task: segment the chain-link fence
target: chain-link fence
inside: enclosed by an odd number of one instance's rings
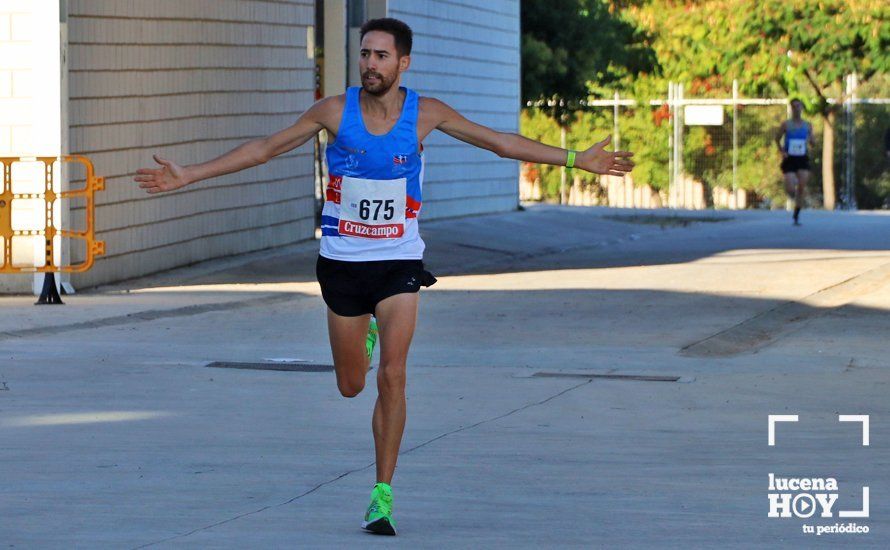
[[[838,165],[842,167],[845,183],[852,182],[852,187],[845,185],[843,195],[846,204],[850,202],[850,188],[855,201],[849,206],[867,209],[890,208],[890,100],[862,100],[846,118],[847,125],[852,121],[852,132],[845,131],[838,155],[841,159]]]
[[[876,96],[890,94],[890,75],[882,75],[873,78],[861,88],[856,74],[849,74],[845,80],[845,94],[846,100],[839,111],[836,135],[837,146],[834,157],[834,161],[841,174],[838,198],[841,207],[871,209],[890,208],[890,99]]]
[[[593,176],[577,170],[560,179],[562,169],[536,165],[525,165],[519,193],[523,200],[556,199],[569,204],[626,207],[727,208],[786,207],[786,200],[776,139],[779,125],[790,116],[787,98],[741,98],[736,90],[730,98],[685,98],[682,84],[670,84],[668,98],[640,101],[615,95],[612,99],[587,102],[574,123],[564,131],[569,148],[584,148],[610,130],[616,147],[635,152],[636,169],[627,177]],[[843,105],[838,106],[834,132],[834,166],[837,205],[843,208],[890,208],[890,155],[887,151],[890,128],[890,99],[856,97],[852,87]],[[806,194],[809,207],[823,206],[822,175],[824,126],[822,116],[805,116],[812,125],[816,144],[810,155],[812,177]],[[523,132],[530,137],[557,144],[561,141],[548,127],[546,116],[523,114]]]

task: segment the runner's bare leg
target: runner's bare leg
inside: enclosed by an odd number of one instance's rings
[[[329,334],[338,388],[344,397],[354,397],[363,390],[369,365],[369,359],[367,355],[365,346],[371,315],[366,315],[351,317],[338,316],[329,307],[327,315]]]
[[[794,205],[795,209],[798,206],[797,201],[797,191],[799,184],[797,174],[790,172],[786,172],[788,173],[783,174],[785,182],[785,188],[787,195],[790,199],[794,201]]]
[[[810,170],[797,170],[797,179],[798,181],[796,190],[798,199],[797,200],[797,206],[802,208],[806,186],[809,180],[810,176]]]
[[[419,300],[419,293],[405,293],[392,296],[378,303],[375,314],[377,319],[380,341],[380,367],[377,374],[378,396],[373,415],[372,426],[375,442],[377,482],[391,484],[395,469],[406,419],[406,365],[408,352],[416,324]]]

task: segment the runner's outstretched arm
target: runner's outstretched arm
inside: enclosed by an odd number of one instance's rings
[[[439,100],[431,98],[423,98],[424,116],[432,117],[434,127],[459,140],[491,151],[503,158],[509,158],[523,161],[561,166],[566,164],[568,150],[543,144],[517,134],[500,132],[468,120],[452,108]],[[634,154],[626,151],[607,151],[603,149],[612,141],[610,136],[585,150],[578,151],[573,165],[593,173],[620,176],[625,174],[633,168],[634,164],[630,159]]]
[[[162,167],[158,169],[140,168],[133,180],[149,194],[171,191],[196,182],[263,164],[272,158],[302,145],[324,128],[336,127],[332,122],[332,117],[339,118],[339,102],[343,102],[341,96],[333,96],[319,101],[302,114],[293,125],[267,137],[251,140],[212,160],[198,164],[182,166],[153,154],[154,160]]]

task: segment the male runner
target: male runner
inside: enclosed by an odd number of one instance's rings
[[[803,104],[798,98],[791,101],[792,118],[781,124],[776,136],[776,143],[782,156],[781,169],[784,177],[786,192],[794,201],[793,225],[799,225],[799,215],[802,207],[806,185],[810,176],[810,168],[808,154],[808,146],[815,147],[811,123],[803,120],[801,116]],[[784,135],[784,145],[781,141]]]
[[[362,391],[377,332],[368,326],[374,314],[379,325],[381,353],[377,376],[378,394],[372,420],[376,457],[376,483],[362,527],[376,533],[395,535],[391,486],[406,418],[406,361],[417,318],[419,288],[436,282],[422,265],[424,245],[418,233],[417,218],[421,208],[423,167],[422,140],[435,129],[506,158],[555,165],[575,166],[599,174],[622,175],[632,169],[631,153],[605,151],[609,138],[579,152],[544,145],[515,134],[503,133],[471,122],[444,103],[400,86],[401,75],[411,66],[412,31],[406,24],[391,18],[369,20],[361,29],[360,67],[362,87],[349,88],[345,94],[322,99],[310,107],[293,125],[265,138],[250,141],[211,161],[184,167],[154,155],[160,169],[139,169],[134,179],[150,194],[171,191],[198,181],[256,166],[304,144],[323,129],[330,137],[326,155],[330,175],[322,218],[322,237],[316,270],[327,312],[330,343],[338,387],[343,396],[352,397]]]

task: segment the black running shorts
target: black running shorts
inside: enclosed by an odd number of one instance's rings
[[[807,156],[789,156],[782,160],[781,167],[782,173],[794,173],[800,170],[810,170],[809,160]]]
[[[421,260],[348,261],[332,260],[319,255],[316,266],[316,273],[324,301],[333,312],[341,316],[357,316],[374,313],[376,306],[380,301],[397,294],[418,292],[421,286],[429,287],[437,281],[432,274],[425,270]]]

